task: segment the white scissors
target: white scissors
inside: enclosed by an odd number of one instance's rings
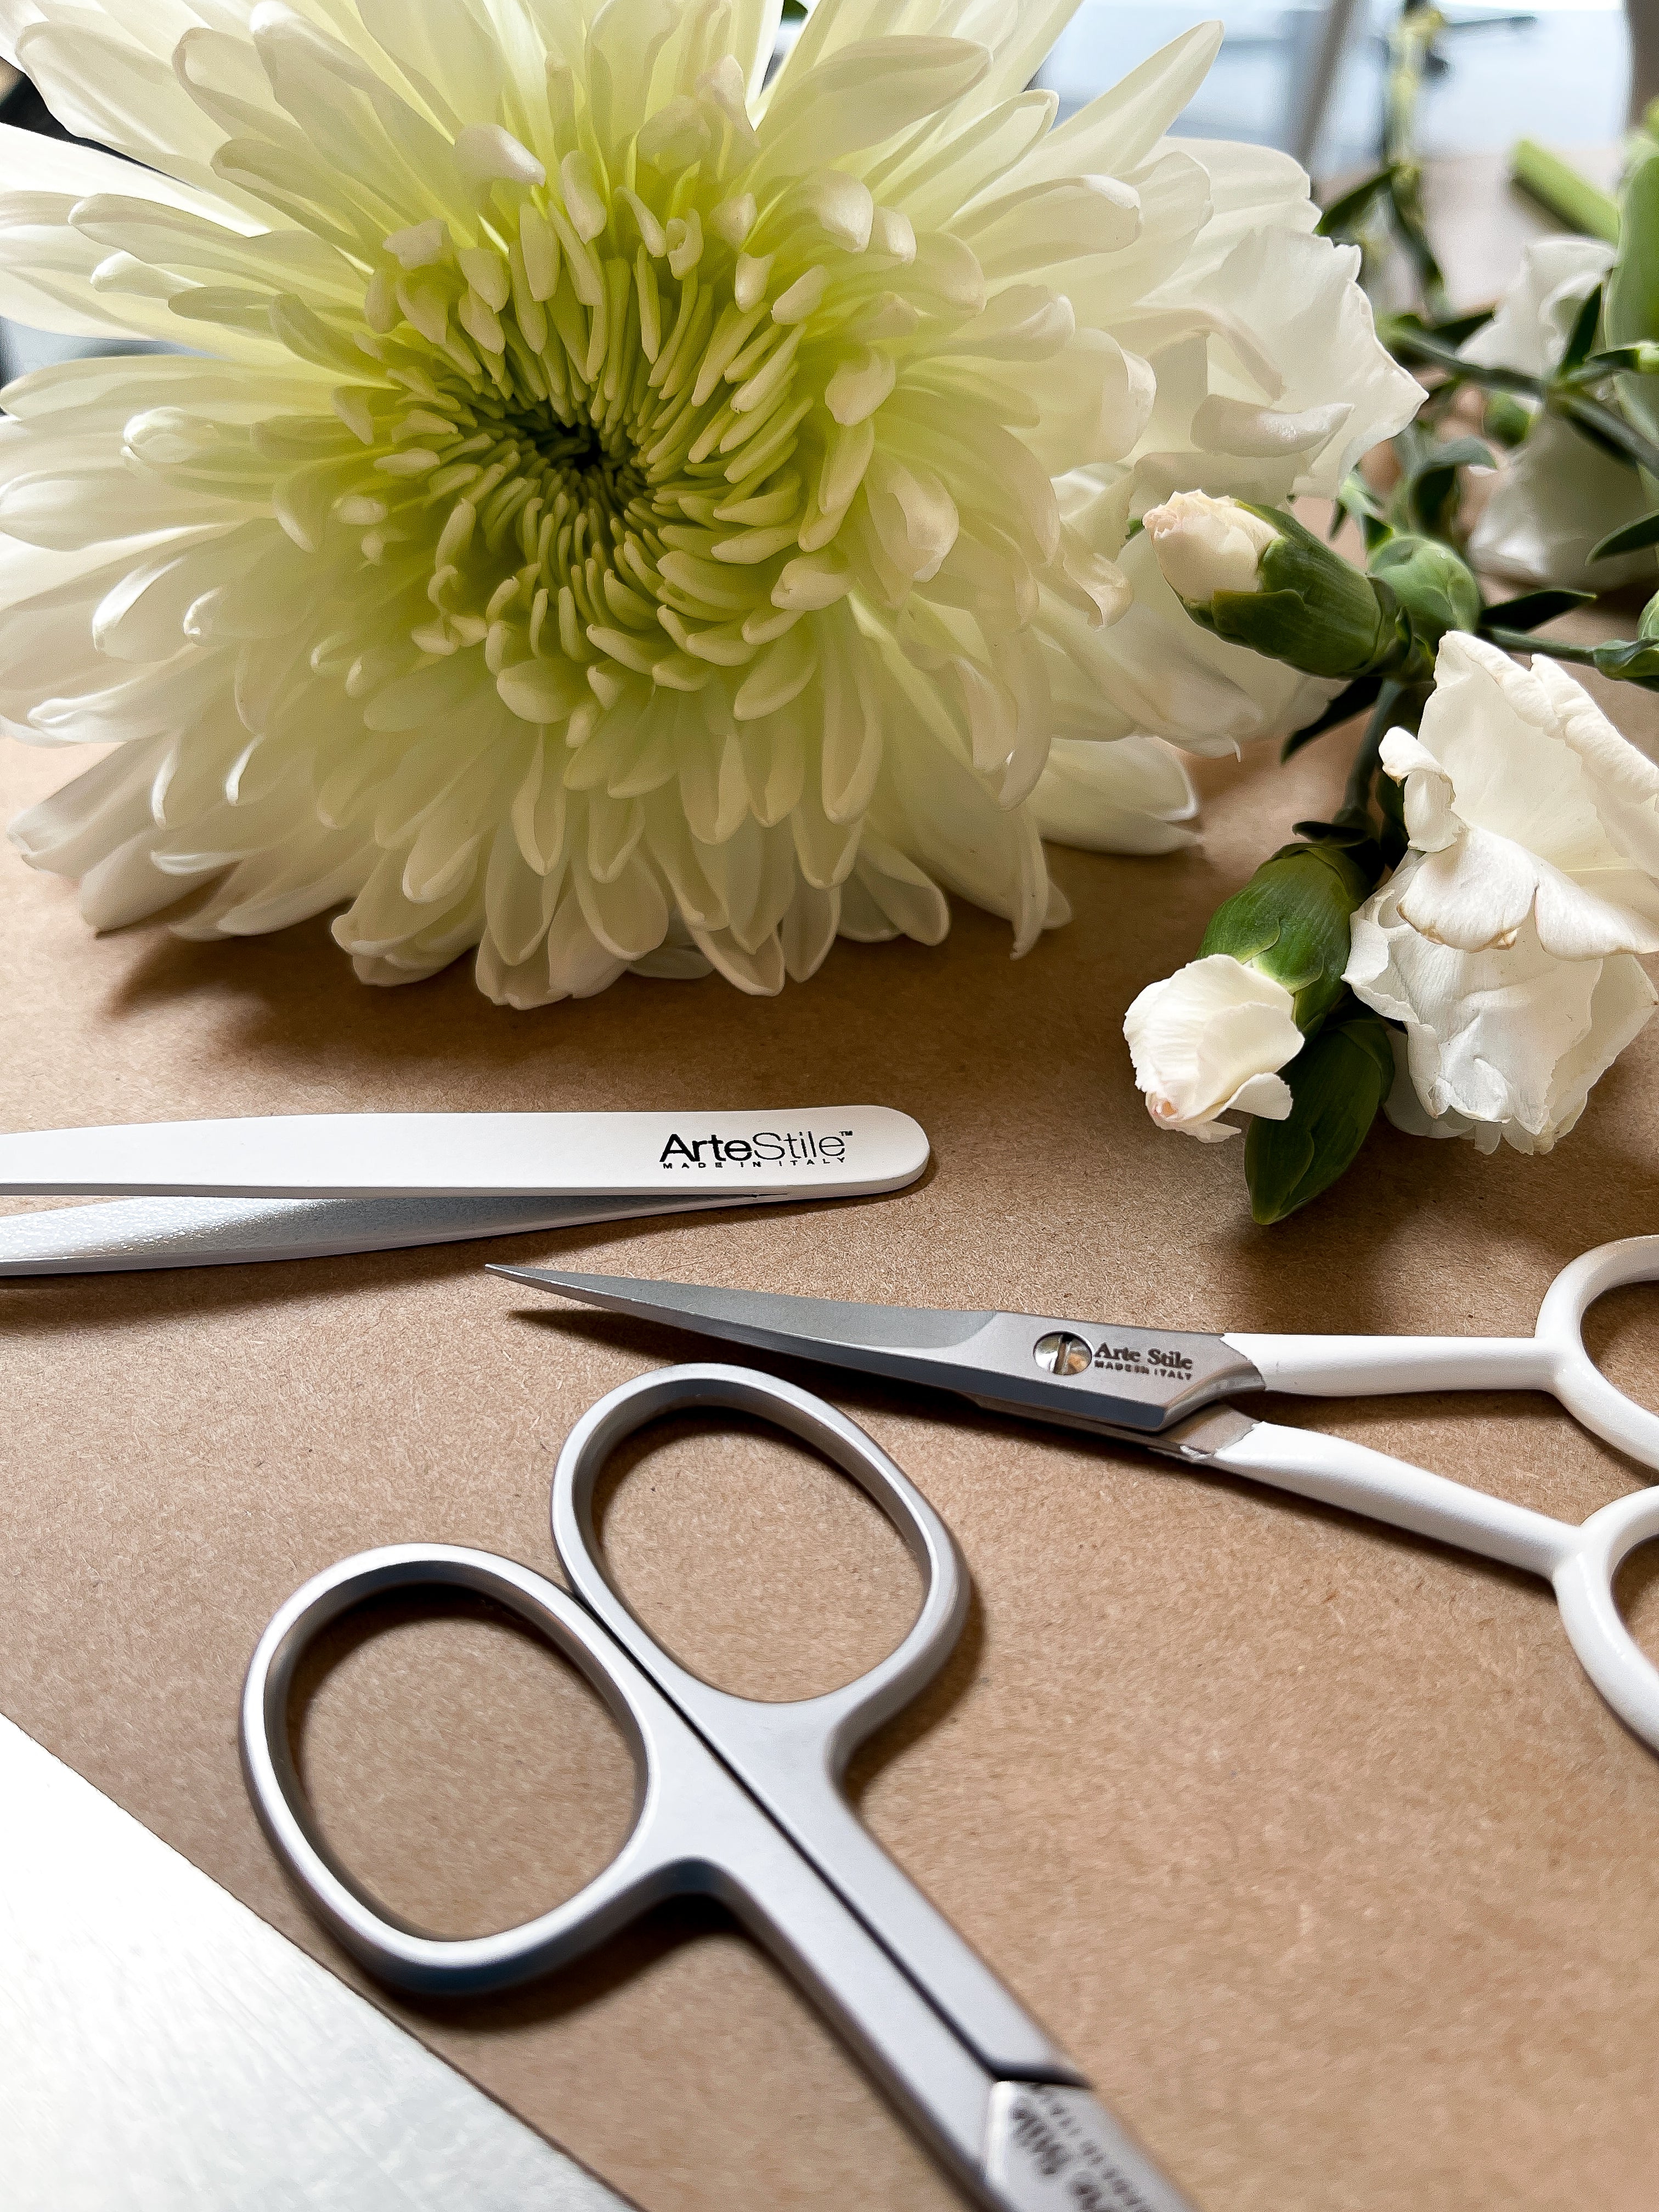
[[[269,1840],[332,1932],[379,1977],[414,1992],[478,1992],[509,1987],[580,1955],[670,1893],[702,1893],[728,1905],[813,1997],[975,2202],[997,2212],[1192,2212],[1189,2202],[1090,2094],[1083,2077],[860,1824],[841,1787],[851,1753],[934,1675],[957,1639],[969,1599],[966,1575],[948,1528],[896,1465],[848,1419],[796,1386],[738,1368],[696,1364],[653,1372],[610,1394],[575,1425],[558,1462],[552,1488],[553,1543],[575,1595],[507,1559],[451,1547],[391,1547],[351,1557],[307,1583],[277,1613],[255,1650],[244,1690],[240,1741],[250,1792]],[[425,1936],[374,1901],[327,1845],[303,1792],[289,1742],[288,1707],[296,1662],[325,1625],[365,1599],[412,1587],[467,1589],[507,1607],[573,1661],[605,1699],[632,1745],[638,1780],[635,1825],[614,1862],[576,1896],[521,1926],[482,1938]],[[650,1420],[690,1407],[731,1407],[777,1425],[807,1441],[861,1486],[902,1534],[927,1583],[918,1620],[895,1651],[860,1679],[829,1694],[795,1703],[759,1703],[717,1690],[678,1666],[637,1620],[606,1575],[594,1532],[591,1503],[600,1468],[621,1440]]]
[[[1624,1495],[1575,1527],[1352,1442],[1253,1419],[1220,1401],[1262,1389],[1314,1396],[1510,1388],[1548,1391],[1591,1432],[1659,1471],[1659,1417],[1620,1393],[1595,1368],[1583,1344],[1583,1315],[1599,1295],[1620,1285],[1659,1279],[1659,1236],[1603,1245],[1568,1265],[1547,1292],[1532,1338],[1191,1334],[1001,1313],[907,1309],[542,1269],[495,1268],[493,1272],[574,1300],[757,1348],[953,1391],[994,1409],[1119,1437],[1204,1470],[1232,1472],[1540,1575],[1553,1584],[1567,1635],[1584,1669],[1613,1710],[1653,1747],[1659,1748],[1659,1672],[1628,1634],[1613,1590],[1620,1565],[1638,1545],[1659,1534],[1659,1487]]]

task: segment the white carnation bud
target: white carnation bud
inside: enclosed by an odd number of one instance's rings
[[[1233,1109],[1283,1121],[1291,1110],[1291,1092],[1279,1071],[1300,1052],[1304,1039],[1293,1018],[1293,996],[1281,983],[1228,954],[1212,954],[1144,988],[1133,1003],[1123,1022],[1138,1085],[1146,1095],[1147,1109],[1159,1127],[1182,1131],[1210,1144],[1237,1135],[1237,1128],[1217,1117]]]
[[[1261,589],[1260,560],[1281,533],[1266,520],[1235,500],[1200,492],[1176,492],[1168,501],[1146,512],[1143,520],[1162,574],[1178,597],[1189,605],[1207,605],[1216,592],[1253,592]]]

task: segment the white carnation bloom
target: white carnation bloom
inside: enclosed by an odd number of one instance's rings
[[[1576,1125],[1594,1084],[1644,1025],[1655,1005],[1655,992],[1638,958],[1627,953],[1587,960],[1561,960],[1545,951],[1530,916],[1509,945],[1465,952],[1424,935],[1404,919],[1401,906],[1422,862],[1413,856],[1353,920],[1352,951],[1346,979],[1358,995],[1378,1012],[1404,1024],[1404,1038],[1396,1038],[1397,1075],[1385,1109],[1390,1121],[1410,1133],[1468,1137],[1485,1152],[1504,1141],[1524,1153],[1546,1151]]]
[[[1450,632],[1440,645],[1435,688],[1417,738],[1398,729],[1383,739],[1382,763],[1401,782],[1413,852],[1355,918],[1347,983],[1365,1003],[1406,1026],[1406,1076],[1388,1103],[1390,1117],[1404,1128],[1472,1135],[1484,1151],[1503,1139],[1523,1152],[1546,1151],[1579,1119],[1590,1088],[1648,1019],[1656,995],[1637,956],[1659,951],[1659,770],[1623,738],[1570,674],[1540,655],[1527,671],[1482,640]]]
[[[1,0],[0,35],[65,125],[143,165],[0,131],[0,311],[59,331],[182,341],[192,356],[78,361],[14,386],[0,446],[0,722],[30,742],[121,741],[116,752],[15,827],[31,861],[81,881],[88,919],[117,927],[199,887],[188,934],[252,934],[349,902],[334,930],[366,981],[407,981],[477,947],[480,987],[515,1006],[599,990],[623,970],[722,973],[752,993],[812,973],[836,936],[940,938],[952,890],[1009,918],[1019,951],[1065,912],[1048,878],[1039,830],[1144,850],[1176,842],[1186,796],[1131,735],[1225,748],[1305,713],[1306,683],[1197,630],[1127,528],[1170,489],[1235,489],[1267,501],[1333,488],[1355,454],[1406,421],[1419,394],[1376,343],[1350,253],[1315,238],[1305,177],[1280,156],[1164,137],[1214,54],[1216,27],[1188,34],[1057,131],[1051,96],[1025,90],[1070,0],[822,0],[769,88],[777,0]]]
[[[1283,1121],[1291,1110],[1291,1092],[1279,1071],[1300,1052],[1304,1040],[1293,1018],[1293,996],[1280,982],[1230,955],[1216,954],[1202,957],[1140,992],[1123,1021],[1138,1086],[1146,1093],[1148,1111],[1158,1127],[1182,1132],[1210,1144],[1237,1135],[1237,1127],[1217,1118],[1233,1109]]]
[[[1477,566],[1522,583],[1602,590],[1652,573],[1652,555],[1642,554],[1589,564],[1588,556],[1601,538],[1645,514],[1649,504],[1636,471],[1595,447],[1561,418],[1540,412],[1518,449],[1505,460],[1470,538],[1470,553]],[[1583,302],[1612,268],[1615,251],[1600,240],[1561,235],[1533,241],[1524,251],[1522,266],[1493,317],[1461,348],[1464,358],[1483,365],[1547,378],[1558,366]]]

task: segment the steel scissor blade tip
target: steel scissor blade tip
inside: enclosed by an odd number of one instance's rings
[[[1224,1338],[1100,1325],[1019,1314],[884,1305],[544,1268],[497,1267],[493,1272],[589,1305],[755,1349],[957,1392],[984,1406],[1105,1432],[1134,1435],[1153,1434],[1233,1389],[1262,1387],[1252,1362]]]
[[[495,1267],[493,1271],[538,1289],[560,1292],[580,1302],[777,1352],[823,1357],[890,1372],[889,1361],[907,1355],[938,1353],[967,1343],[992,1319],[988,1313],[912,1309],[682,1283],[542,1269]]]

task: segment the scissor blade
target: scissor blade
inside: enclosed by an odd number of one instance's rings
[[[496,1267],[491,1271],[588,1304],[778,1354],[808,1358],[898,1381],[949,1389],[988,1407],[1102,1431],[1157,1432],[1221,1395],[1263,1387],[1255,1367],[1222,1337],[1134,1329],[1008,1313],[906,1308],[549,1269]]]
[[[991,1312],[923,1310],[557,1270],[492,1265],[490,1271],[540,1289],[562,1292],[580,1302],[781,1353],[812,1357],[815,1345],[840,1364],[868,1365],[872,1372],[896,1372],[886,1361],[963,1346],[996,1318]]]

